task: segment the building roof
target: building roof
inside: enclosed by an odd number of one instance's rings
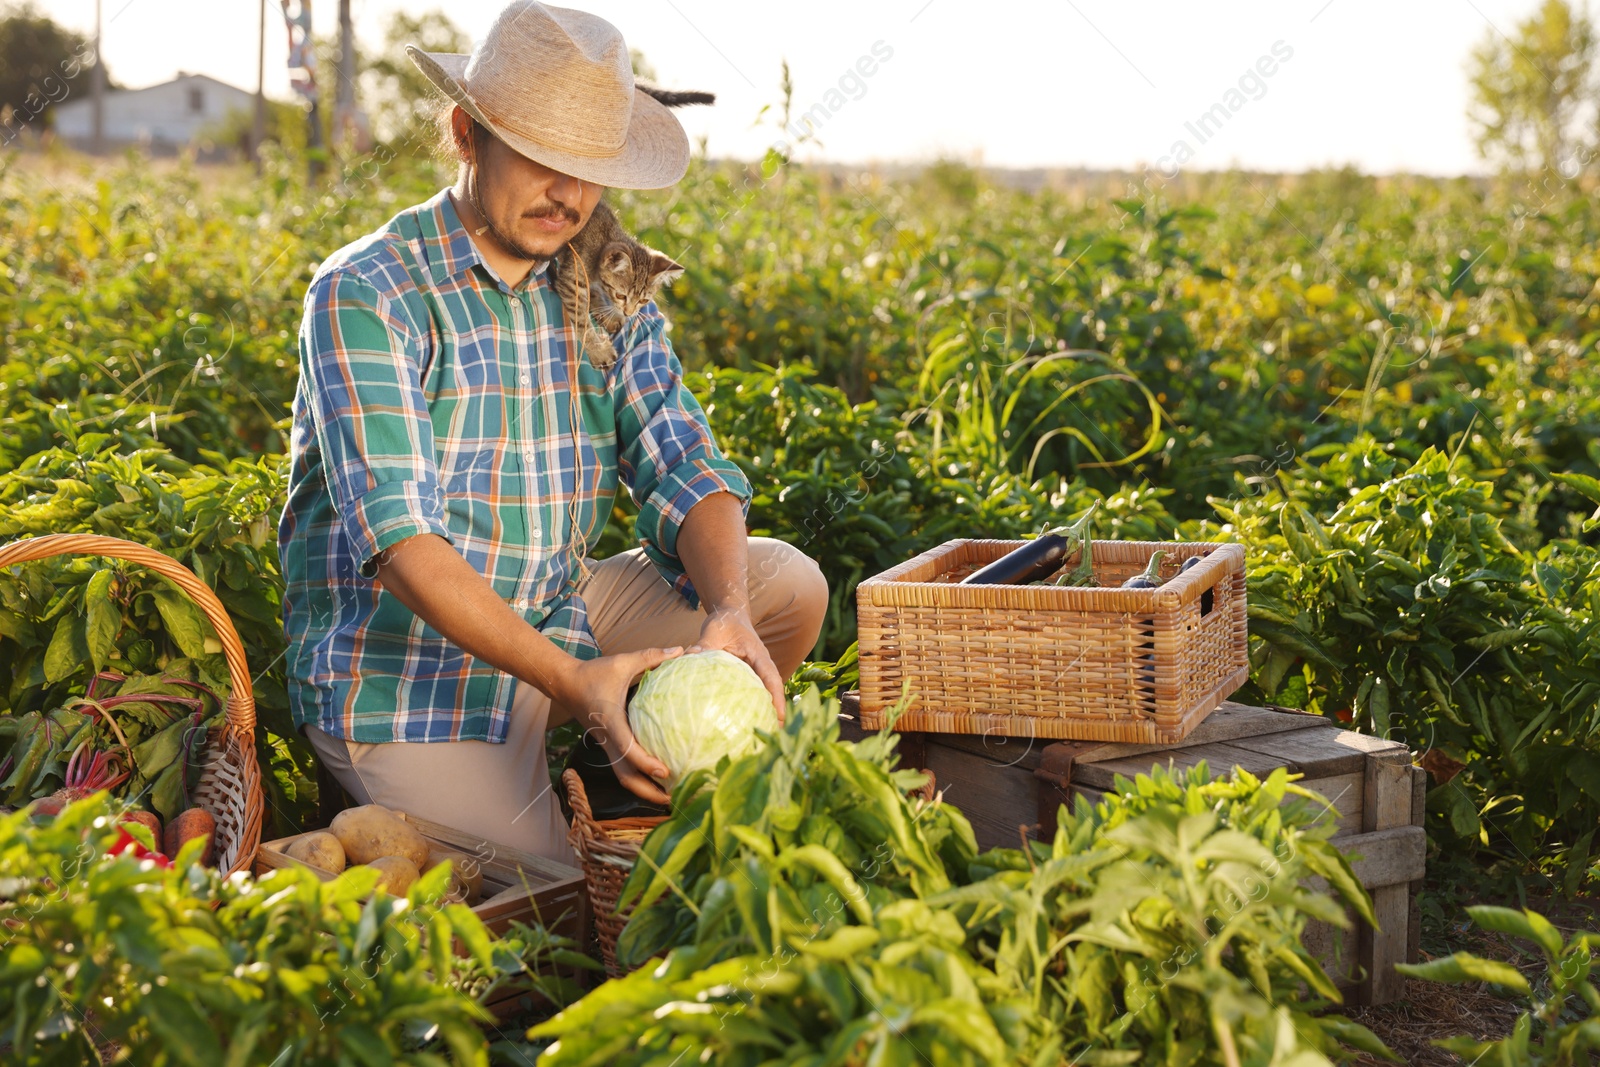
[[[125,99],[154,90],[164,89],[175,84],[201,82],[244,98],[254,98],[254,93],[204,74],[179,71],[176,77],[168,81],[133,89],[106,90],[106,99],[114,97]],[[54,110],[58,113],[92,106],[92,100],[87,96],[81,96],[76,99],[66,101],[56,105]]]

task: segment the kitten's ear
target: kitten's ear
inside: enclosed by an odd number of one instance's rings
[[[624,274],[632,269],[631,258],[627,252],[619,248],[610,251],[605,254],[601,263],[601,269],[607,273]]]
[[[649,271],[652,281],[659,285],[669,283],[684,273],[685,268],[661,252],[651,249],[650,254]]]

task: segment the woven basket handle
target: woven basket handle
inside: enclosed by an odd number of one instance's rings
[[[192,599],[217,631],[229,669],[231,690],[226,709],[226,719],[230,728],[248,738],[253,738],[256,719],[253,692],[243,645],[225,609],[213,591],[188,568],[165,554],[138,543],[115,537],[83,534],[51,534],[16,541],[0,547],[0,567],[64,555],[103,556],[143,565],[169,581]]]
[[[566,789],[568,803],[572,812],[572,830],[575,835],[587,840],[595,840],[601,837],[600,831],[592,812],[581,777],[575,769],[567,768],[562,772],[562,782]]]

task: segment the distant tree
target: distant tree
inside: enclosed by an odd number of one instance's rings
[[[1518,24],[1510,39],[1491,29],[1473,53],[1468,67],[1473,100],[1469,114],[1480,156],[1512,168],[1548,168],[1574,178],[1590,145],[1581,120],[1596,95],[1593,79],[1596,51],[1595,27],[1584,10],[1575,11],[1566,0],[1544,0],[1536,14]]]
[[[394,144],[405,141],[424,153],[434,144],[432,120],[440,95],[407,55],[403,47],[410,42],[429,52],[464,53],[471,51],[471,40],[439,9],[419,15],[395,12],[385,27],[383,52],[363,65],[359,77],[363,106],[371,117],[375,136],[381,142]]]
[[[39,130],[48,127],[50,108],[71,96],[86,95],[89,87],[94,57],[92,43],[80,34],[65,29],[35,9],[31,2],[0,5],[0,118],[9,127],[27,125]],[[108,76],[107,88],[113,87]]]

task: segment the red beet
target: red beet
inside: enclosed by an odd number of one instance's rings
[[[69,804],[100,791],[114,788],[126,780],[132,771],[123,764],[124,751],[119,747],[102,752],[92,753],[87,740],[73,752],[66,767],[63,787],[52,794],[35,802],[32,812],[37,815],[55,816]]]

